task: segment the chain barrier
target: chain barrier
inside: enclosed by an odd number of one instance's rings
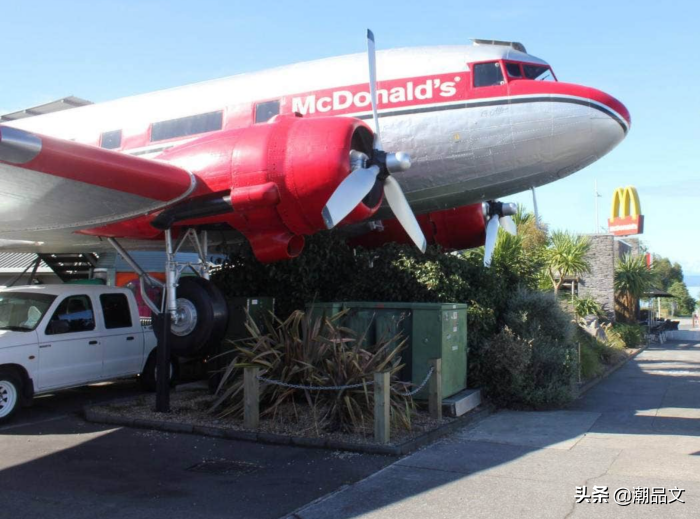
[[[362,383],[340,386],[310,386],[291,384],[266,378],[258,375],[257,379],[263,382],[283,387],[295,389],[315,391],[332,390],[337,391],[360,388],[373,384],[373,381],[369,381]]]
[[[412,396],[419,392],[426,385],[434,371],[434,367],[431,367],[426,376],[420,385],[415,388],[414,390],[406,392],[399,391],[391,388],[392,391],[402,396]]]
[[[337,391],[360,388],[373,385],[375,381],[365,381],[367,382],[340,386],[309,386],[296,384],[292,384],[270,379],[259,375],[256,379],[262,382],[287,388],[314,391]],[[434,367],[431,367],[421,384],[411,391],[404,392],[396,390],[392,387],[390,390],[402,396],[412,396],[416,394],[422,389],[424,388],[434,371]]]

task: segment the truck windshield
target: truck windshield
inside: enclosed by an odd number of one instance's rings
[[[5,293],[0,293],[0,330],[22,331],[24,332],[34,330],[42,319],[56,297],[55,295],[40,294],[28,292],[7,292]]]

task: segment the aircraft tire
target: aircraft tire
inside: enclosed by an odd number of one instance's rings
[[[167,338],[171,353],[178,356],[195,358],[204,356],[218,346],[225,336],[229,318],[228,306],[222,292],[212,283],[204,278],[192,276],[180,278],[177,290],[178,307],[184,309],[188,319],[179,325],[173,325]],[[162,316],[158,315],[153,318],[154,331],[160,344],[163,332]]]
[[[140,378],[140,383],[143,390],[147,392],[155,392],[157,388],[157,347],[150,354]],[[172,356],[170,360],[170,371],[169,375],[171,388],[176,386],[179,378],[179,363],[176,357]]]

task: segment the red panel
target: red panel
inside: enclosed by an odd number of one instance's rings
[[[520,80],[511,80],[508,85],[508,92],[510,96],[521,95],[543,95],[554,94],[572,96],[595,101],[604,105],[612,109],[625,119],[630,126],[631,124],[631,117],[627,108],[618,100],[612,96],[594,88],[568,83],[548,81]]]
[[[438,244],[448,250],[462,250],[482,246],[485,241],[485,222],[481,204],[473,204],[459,208],[419,215],[417,218],[428,244]],[[382,221],[384,231],[373,231],[350,241],[351,245],[369,248],[376,248],[390,242],[409,244],[413,243],[396,219]]]
[[[608,220],[610,233],[617,236],[627,236],[641,234],[643,233],[644,221],[643,215],[639,215],[637,216],[633,216],[619,217]]]

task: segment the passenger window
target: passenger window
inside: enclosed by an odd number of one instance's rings
[[[474,86],[477,87],[500,85],[504,83],[504,77],[499,62],[492,62],[490,63],[485,63],[474,65]]]
[[[280,104],[279,100],[270,101],[261,103],[257,103],[255,109],[255,123],[261,123],[266,122],[276,115],[280,114]]]
[[[93,330],[95,326],[93,309],[90,299],[87,295],[68,296],[61,302],[52,317],[46,329],[46,335],[54,335],[87,331]]]
[[[520,64],[516,63],[506,63],[506,70],[510,78],[522,78],[522,72],[520,66]]]
[[[121,130],[112,131],[101,133],[100,146],[105,149],[116,149],[121,147],[122,134]]]
[[[183,136],[192,135],[214,131],[221,130],[223,125],[223,111],[212,112],[154,123],[151,130],[151,141],[158,141],[170,139]]]
[[[101,294],[100,298],[106,329],[125,328],[130,328],[132,325],[131,314],[127,297],[123,294]]]

